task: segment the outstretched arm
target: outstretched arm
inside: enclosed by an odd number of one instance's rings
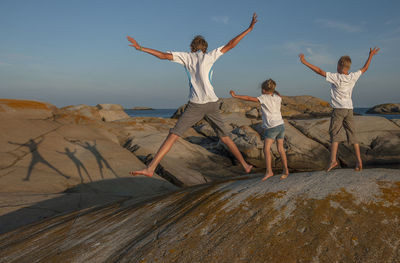
[[[236,98],[248,101],[259,102],[259,100],[255,97],[248,96],[244,95],[238,95],[233,91],[231,89],[230,93],[233,98]]]
[[[377,54],[380,49],[376,47],[372,49],[370,48],[369,56],[365,64],[360,70],[361,70],[363,74],[364,73],[368,70],[370,64],[373,56]]]
[[[250,26],[244,31],[240,34],[228,42],[221,50],[222,53],[226,53],[227,52],[236,46],[249,32],[253,30],[254,26],[257,21],[257,17],[256,13],[254,13],[252,19]]]
[[[14,142],[8,141],[9,144],[20,145],[18,146],[22,146],[25,144],[22,144]]]
[[[128,46],[135,47],[137,51],[138,50],[148,53],[160,59],[164,59],[173,60],[173,55],[169,53],[167,53],[152,49],[143,47],[139,45],[135,39],[129,36],[127,36],[128,41],[132,44]]]
[[[311,64],[312,63],[307,62],[304,56],[304,54],[299,54],[300,61],[306,66],[308,67],[315,72],[320,75],[324,77],[326,77],[326,72],[318,67]]]

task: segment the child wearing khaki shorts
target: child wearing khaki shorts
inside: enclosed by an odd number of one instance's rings
[[[172,61],[183,65],[188,76],[190,92],[189,97],[189,102],[183,114],[179,119],[174,128],[171,129],[169,135],[163,143],[148,167],[142,170],[130,172],[133,175],[144,175],[149,177],[153,176],[155,169],[162,159],[168,152],[177,139],[182,136],[184,132],[197,122],[204,118],[214,129],[222,141],[230,150],[242,165],[246,173],[250,172],[252,168],[245,160],[235,144],[229,137],[219,112],[219,107],[218,98],[215,93],[211,81],[212,81],[213,67],[218,58],[236,46],[248,33],[252,31],[257,20],[257,15],[253,14],[252,20],[250,25],[247,29],[227,43],[227,44],[211,51],[207,53],[208,44],[202,36],[196,36],[192,41],[190,47],[192,52],[164,52],[140,46],[133,38],[128,36],[127,39],[131,42],[130,46],[134,47],[138,50],[148,53],[162,59]]]
[[[306,61],[303,53],[299,55],[301,62],[318,74],[326,78],[326,79],[331,85],[331,105],[333,108],[330,125],[329,132],[331,140],[331,155],[330,162],[325,171],[329,171],[338,165],[337,158],[337,153],[339,141],[340,141],[339,134],[343,127],[347,136],[348,143],[353,145],[354,147],[357,163],[355,169],[357,171],[362,171],[362,163],[359,145],[355,133],[352,98],[352,91],[357,81],[362,74],[366,72],[369,67],[372,57],[378,53],[379,48],[370,49],[368,58],[364,66],[356,72],[350,73],[351,60],[349,56],[342,56],[339,60],[337,66],[337,73],[326,72]]]

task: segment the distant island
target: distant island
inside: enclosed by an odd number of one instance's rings
[[[369,109],[366,113],[371,114],[400,114],[400,103],[387,103],[383,104],[377,105]]]
[[[140,107],[134,107],[130,109],[132,110],[155,110],[153,108],[147,107],[142,107],[138,106]]]

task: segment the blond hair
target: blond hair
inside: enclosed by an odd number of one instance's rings
[[[195,36],[191,43],[190,47],[191,47],[192,52],[198,52],[196,51],[200,50],[204,53],[206,53],[207,52],[208,44],[206,40],[205,40],[203,36],[199,35],[198,35],[196,36]]]
[[[338,62],[338,66],[342,67],[343,68],[350,68],[352,62],[350,57],[346,55],[340,58]]]

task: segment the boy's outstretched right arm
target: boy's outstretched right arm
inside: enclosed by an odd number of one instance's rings
[[[300,61],[303,62],[301,63],[308,67],[315,72],[320,75],[324,77],[326,77],[326,72],[318,67],[311,64],[312,63],[307,62],[304,56],[304,54],[299,54]]]
[[[376,47],[372,49],[370,48],[369,56],[364,66],[359,70],[361,70],[363,74],[364,73],[368,70],[370,64],[373,56],[377,54],[380,49]]]
[[[160,59],[164,59],[173,60],[173,55],[169,53],[167,53],[152,49],[143,47],[139,45],[135,39],[129,36],[127,36],[128,41],[132,43],[128,46],[135,47],[137,51],[138,50],[148,53]]]
[[[248,28],[240,34],[228,42],[221,50],[222,53],[226,53],[227,52],[236,46],[249,32],[253,30],[255,23],[257,23],[257,15],[258,14],[254,13],[252,19],[252,20]]]
[[[233,98],[236,98],[248,101],[259,102],[259,100],[255,97],[248,96],[244,95],[238,95],[233,91],[231,89],[230,93]]]

